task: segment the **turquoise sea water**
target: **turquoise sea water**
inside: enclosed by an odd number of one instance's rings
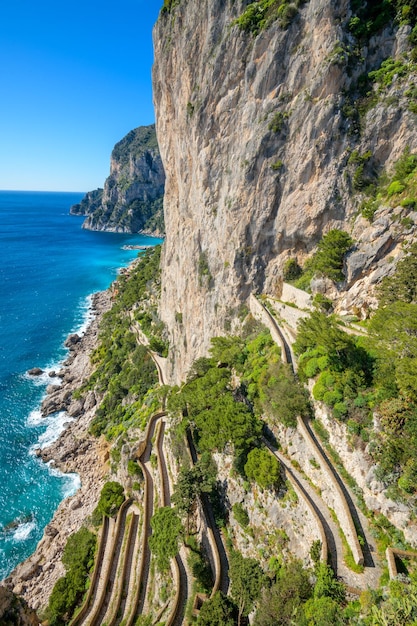
[[[15,192],[0,191],[0,523],[0,580],[8,575],[17,564],[33,552],[60,501],[74,492],[79,484],[78,477],[73,475],[62,476],[38,460],[32,450],[40,444],[44,445],[56,438],[66,417],[61,414],[40,418],[39,406],[50,378],[45,374],[38,379],[27,376],[26,371],[35,366],[54,370],[67,354],[63,344],[67,335],[82,328],[88,317],[89,294],[108,287],[120,268],[137,256],[137,251],[122,249],[125,244],[153,244],[161,241],[142,236],[85,231],[81,229],[83,218],[68,215],[70,206],[80,200],[83,195],[75,193]]]

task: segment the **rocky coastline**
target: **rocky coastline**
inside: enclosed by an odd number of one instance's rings
[[[105,477],[108,471],[109,452],[107,443],[102,439],[97,439],[88,434],[88,426],[94,415],[98,400],[93,391],[89,391],[83,399],[73,398],[74,391],[79,388],[91,373],[90,354],[97,345],[99,324],[102,316],[111,306],[111,289],[94,294],[92,301],[93,318],[83,335],[71,334],[64,343],[69,351],[60,371],[54,374],[61,379],[60,385],[50,384],[40,410],[44,416],[63,410],[68,414],[68,420],[65,429],[53,444],[43,449],[39,448],[36,453],[43,462],[51,464],[64,473],[77,473],[81,482],[81,487],[74,495],[62,501],[49,524],[45,528],[43,537],[30,557],[18,565],[15,569],[2,583],[10,590],[23,597],[30,607],[38,611],[46,607],[51,592],[55,583],[65,572],[61,559],[68,536],[79,529],[96,506]],[[35,368],[31,372],[35,376],[41,372],[34,373]]]

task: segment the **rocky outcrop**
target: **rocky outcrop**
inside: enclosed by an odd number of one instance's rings
[[[370,149],[373,170],[389,169],[408,144],[415,152],[417,145],[414,116],[404,95],[413,77],[394,82],[359,121],[349,117],[350,93],[355,97],[358,76],[376,68],[388,56],[398,57],[407,47],[407,26],[396,30],[390,26],[372,38],[362,51],[363,60],[339,52],[355,46],[347,25],[352,15],[348,0],[333,4],[325,0],[312,0],[302,5],[286,30],[277,21],[255,37],[232,23],[249,3],[230,0],[203,0],[199,4],[182,0],[161,14],[154,30],[155,62],[153,76],[158,141],[167,175],[164,206],[167,237],[163,256],[161,316],[168,328],[171,346],[171,380],[179,382],[184,376],[194,359],[207,351],[211,337],[224,332],[252,290],[275,294],[281,281],[283,262],[293,256],[301,263],[314,249],[324,232],[335,227],[350,231],[362,196],[353,192],[354,167],[347,161],[353,149],[363,154]],[[380,262],[390,254],[390,240],[364,252]],[[360,276],[360,270],[354,270],[352,288]],[[374,266],[372,261],[365,271],[370,273]]]
[[[0,586],[0,623],[6,626],[38,626],[40,622],[34,610],[29,608],[24,600],[14,594],[4,587]]]
[[[110,176],[105,180],[104,188],[88,192],[81,202],[71,207],[70,212],[76,215],[85,215],[86,219],[82,228],[118,232],[145,232],[159,236],[163,235],[164,229],[162,206],[165,176],[157,144],[154,125],[135,128],[114,146],[111,157]]]

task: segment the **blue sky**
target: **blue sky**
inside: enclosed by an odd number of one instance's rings
[[[111,2],[100,0],[74,0],[65,3],[54,0],[2,0],[0,7],[0,189],[87,191],[102,185],[109,172],[110,153],[115,143],[136,126],[154,123],[151,83],[152,49],[152,28],[164,0],[119,0]]]

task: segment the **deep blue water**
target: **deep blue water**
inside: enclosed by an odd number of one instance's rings
[[[56,438],[65,418],[62,414],[41,419],[38,408],[50,379],[46,374],[37,380],[26,375],[27,370],[35,366],[52,369],[67,355],[62,343],[69,333],[79,330],[85,322],[88,312],[88,296],[94,292],[107,288],[117,274],[117,269],[127,264],[138,255],[136,251],[121,249],[125,244],[152,244],[160,241],[143,236],[85,231],[81,229],[83,218],[69,215],[69,207],[81,199],[82,193],[0,192],[0,580],[9,574],[16,564],[31,554],[35,548],[60,501],[75,491],[79,483],[77,476],[63,476],[47,467],[34,456],[33,448]],[[16,521],[12,528],[6,526]]]

